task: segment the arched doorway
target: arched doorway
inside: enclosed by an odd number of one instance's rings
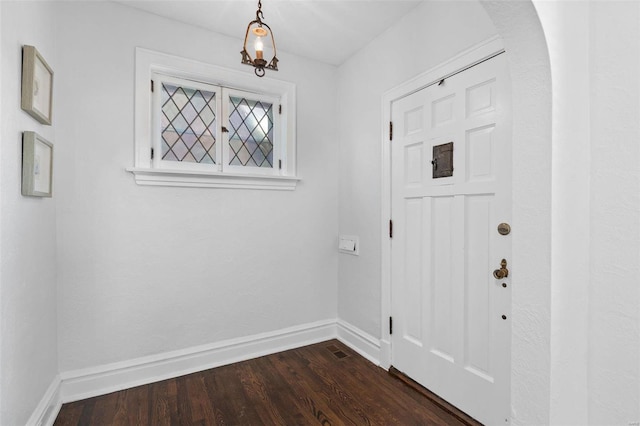
[[[532,1],[504,2],[480,1],[504,41],[512,80],[513,169],[513,246],[512,353],[511,393],[512,423],[544,424],[549,422],[550,359],[551,249],[551,101],[551,76],[548,52],[543,29]]]
[[[544,32],[532,1],[506,2],[479,1],[496,27],[505,49],[511,77],[512,113],[513,221],[513,272],[511,333],[511,421],[515,424],[548,424],[550,419],[551,273],[551,131],[551,78],[549,58]],[[383,306],[382,324],[389,312]],[[383,277],[383,305],[385,286]]]

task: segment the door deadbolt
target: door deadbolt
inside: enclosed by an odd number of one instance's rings
[[[493,271],[493,276],[497,279],[502,279],[508,277],[509,271],[507,268],[507,263],[506,259],[502,259],[501,263],[500,264],[501,268]]]
[[[511,231],[511,228],[509,224],[507,223],[500,223],[497,229],[499,234],[502,235],[509,235]]]

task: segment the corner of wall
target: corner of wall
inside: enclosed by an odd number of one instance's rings
[[[519,227],[513,238],[513,256],[514,280],[517,272],[518,284],[512,287],[512,359],[511,392],[512,424],[548,424],[550,413],[550,373],[551,247],[551,142],[552,130],[551,79],[548,50],[542,27],[535,8],[530,0],[510,3],[480,0],[505,43],[511,76],[513,101],[513,222]]]
[[[59,375],[56,375],[30,417],[26,424],[28,426],[51,426],[53,425],[62,406],[61,391],[62,382]]]
[[[56,263],[55,198],[49,199],[21,196],[22,135],[24,131],[34,131],[53,142],[54,126],[43,126],[20,109],[21,85],[21,47],[33,44],[55,70],[56,66],[54,6],[49,2],[0,2],[0,48],[2,52],[2,63],[0,69],[0,111],[1,115],[0,138],[0,250],[0,329],[0,424],[24,424],[40,407],[52,388],[51,381],[57,374],[57,363]]]
[[[550,420],[551,424],[588,424],[588,294],[590,278],[589,258],[590,236],[589,215],[583,213],[589,211],[589,176],[590,130],[586,123],[590,123],[589,44],[589,4],[585,2],[554,2],[534,1],[544,31],[550,59],[553,93],[552,141],[563,141],[553,145],[552,170],[552,269],[551,273]]]

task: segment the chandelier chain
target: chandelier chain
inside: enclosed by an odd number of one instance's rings
[[[264,19],[264,17],[263,13],[261,9],[262,5],[261,0],[258,0],[258,9],[256,12],[256,20],[260,23],[258,24],[262,24],[262,19]]]

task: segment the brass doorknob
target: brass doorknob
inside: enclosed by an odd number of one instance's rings
[[[506,259],[502,259],[501,264],[500,262],[501,268],[493,271],[493,276],[497,279],[502,279],[508,277],[509,271],[507,268],[507,263]]]

